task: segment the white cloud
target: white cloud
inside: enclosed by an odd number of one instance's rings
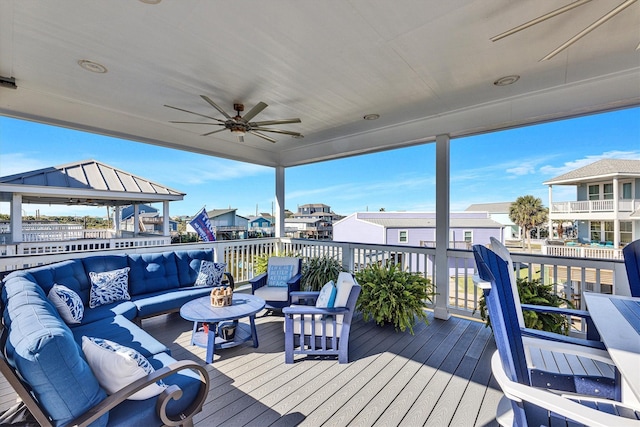
[[[573,161],[567,162],[560,166],[545,165],[540,168],[540,173],[553,177],[561,175],[603,159],[621,159],[640,160],[640,150],[630,151],[613,150],[594,155],[588,155],[582,158]]]
[[[47,167],[54,166],[48,161],[43,161],[39,158],[34,156],[33,157],[28,153],[9,153],[5,154],[2,154],[0,160],[0,176],[7,176],[40,169]]]

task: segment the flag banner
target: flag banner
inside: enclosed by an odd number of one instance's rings
[[[190,222],[190,224],[196,231],[200,237],[203,241],[208,242],[215,241],[215,234],[208,217],[204,207],[198,214],[196,214]]]

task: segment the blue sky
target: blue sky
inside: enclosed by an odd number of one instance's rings
[[[274,169],[270,168],[138,143],[8,118],[0,116],[0,177],[87,159],[93,159],[186,193],[183,201],[170,203],[170,215],[193,215],[204,206],[208,209],[233,207],[243,216],[272,211],[275,188]],[[451,210],[460,211],[475,203],[512,201],[520,195],[533,194],[547,204],[548,190],[541,182],[603,158],[640,159],[640,108],[629,109],[453,140],[451,144]],[[388,211],[433,211],[435,207],[435,143],[420,146],[285,169],[285,188],[286,208],[295,212],[299,204],[326,203],[338,214],[346,215],[359,211],[384,209]],[[25,214],[33,215],[38,208],[43,215],[105,215],[105,208],[24,205]],[[575,200],[575,190],[571,187],[554,187],[554,201]],[[10,213],[8,204],[0,203],[0,213]]]

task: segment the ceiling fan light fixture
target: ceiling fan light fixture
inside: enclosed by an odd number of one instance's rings
[[[508,75],[510,76],[505,76],[498,79],[492,83],[496,86],[507,86],[513,84],[519,80],[520,76],[518,75]]]
[[[363,119],[366,120],[376,120],[380,118],[380,115],[378,114],[372,113],[374,114],[367,114],[363,116]]]

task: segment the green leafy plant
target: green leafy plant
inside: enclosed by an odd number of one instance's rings
[[[340,272],[345,271],[340,261],[333,257],[325,255],[326,256],[314,257],[310,257],[303,261],[301,276],[301,288],[311,291],[319,291],[322,287],[325,284],[331,280],[336,281]]]
[[[544,306],[558,307],[565,306],[573,309],[573,304],[568,300],[553,293],[553,285],[545,285],[541,283],[540,279],[535,279],[517,278],[517,285],[521,303]],[[530,310],[523,310],[523,317],[527,328],[568,335],[571,326],[569,320],[566,316],[559,314],[534,312]],[[491,326],[490,319],[486,307],[486,303],[483,294],[479,301],[479,309],[481,317],[485,322],[487,326]]]
[[[403,271],[400,266],[395,263],[388,263],[384,265],[372,264],[357,272],[355,276],[362,289],[361,293],[357,302],[357,309],[361,311],[365,320],[373,319],[379,326],[390,322],[397,330],[404,331],[408,328],[410,333],[414,334],[413,327],[418,320],[428,323],[428,319],[425,310],[427,302],[431,302],[435,294],[430,280],[418,273]]]

